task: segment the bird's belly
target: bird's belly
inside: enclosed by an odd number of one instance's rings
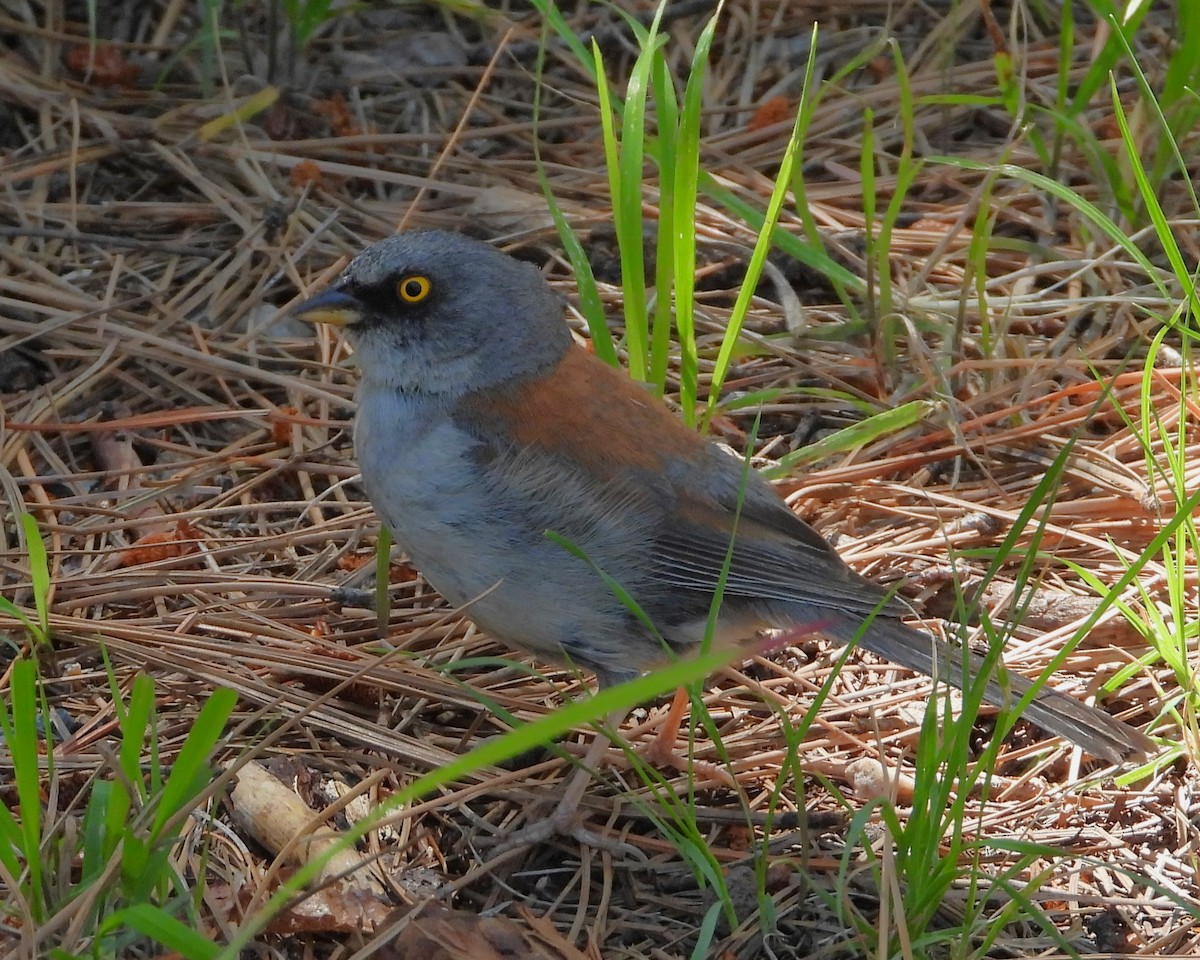
[[[365,489],[377,514],[391,531],[396,542],[449,601],[459,603],[471,597],[463,595],[476,583],[463,572],[470,569],[471,546],[480,544],[480,528],[488,516],[483,494],[474,480],[469,457],[471,440],[445,419],[431,422],[418,414],[424,411],[407,411],[399,404],[385,416],[373,415],[362,407],[355,428],[355,446]]]
[[[453,606],[467,605],[467,615],[492,635],[509,644],[559,659],[579,642],[611,648],[630,631],[627,612],[593,569],[544,536],[544,526],[534,530],[529,518],[482,483],[472,453],[474,442],[450,421],[432,422],[412,416],[363,416],[362,405],[355,431],[355,446],[366,490],[375,510],[427,581]],[[586,657],[575,656],[582,666],[593,666]]]

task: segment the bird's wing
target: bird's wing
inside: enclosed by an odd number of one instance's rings
[[[905,611],[897,604],[886,600],[886,591],[852,572],[833,549],[817,532],[797,517],[766,481],[753,472],[744,471],[737,460],[713,448],[703,476],[721,478],[702,490],[684,480],[677,489],[680,505],[677,514],[687,522],[664,524],[655,534],[655,575],[677,588],[714,592],[733,543],[724,592],[726,597],[771,600],[830,609],[862,620],[878,611],[897,616]]]
[[[725,591],[727,597],[809,604],[864,618],[881,605],[886,592],[851,572],[818,533],[794,515],[767,481],[686,427],[658,400],[624,375],[581,350],[569,350],[550,375],[464,398],[459,411],[459,422],[482,437],[500,435],[512,439],[513,449],[496,453],[514,462],[545,462],[545,476],[557,475],[566,484],[567,466],[588,485],[577,497],[579,509],[609,515],[636,504],[644,527],[636,533],[650,545],[639,556],[658,585],[711,597],[717,586],[736,524],[736,543]],[[539,485],[537,497],[547,496],[546,484]],[[581,403],[581,396],[599,401]]]

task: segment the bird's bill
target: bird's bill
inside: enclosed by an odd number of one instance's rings
[[[357,322],[361,317],[360,304],[352,296],[335,289],[327,289],[304,301],[291,311],[292,315],[300,320],[312,323],[322,323],[340,327],[350,326]]]

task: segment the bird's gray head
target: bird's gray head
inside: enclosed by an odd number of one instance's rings
[[[443,394],[460,393],[547,369],[561,357],[571,343],[561,301],[534,266],[515,260],[487,244],[458,234],[440,231],[419,231],[392,236],[371,246],[355,258],[329,288],[299,305],[293,314],[302,319],[346,327],[365,381],[401,390]]]

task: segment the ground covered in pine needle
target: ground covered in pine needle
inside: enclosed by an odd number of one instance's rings
[[[815,18],[818,83],[861,56],[862,65],[825,86],[809,120],[801,161],[810,221],[830,255],[868,286],[851,294],[780,254],[759,287],[713,433],[766,468],[880,411],[928,400],[918,420],[788,462],[779,486],[860,573],[894,584],[926,618],[953,614],[959,589],[1000,624],[1019,614],[1003,655],[1009,669],[1035,676],[1094,618],[1051,682],[1153,734],[1164,754],[1140,770],[1109,767],[1019,721],[1000,745],[985,790],[972,784],[958,836],[937,841],[950,878],[922,908],[905,829],[946,811],[920,809],[930,771],[913,765],[932,684],[863,653],[849,657],[801,743],[794,737],[841,653],[818,637],[735,665],[707,681],[702,698],[723,746],[696,732],[696,772],[649,780],[615,747],[583,803],[601,848],[564,839],[497,853],[494,841],[546,815],[594,731],[457,778],[370,830],[355,849],[362,874],[282,910],[255,939],[261,956],[606,957],[1112,956],[1200,954],[1194,714],[1186,677],[1198,634],[1194,540],[1152,543],[1198,485],[1196,383],[1180,333],[1154,341],[1181,297],[1153,231],[1123,222],[1155,276],[1067,201],[999,168],[1002,163],[1052,176],[1121,222],[1090,155],[1071,137],[1032,136],[997,90],[997,53],[1007,54],[1024,104],[1054,105],[1063,53],[1055,30],[1020,3],[735,3],[722,12],[706,94],[701,161],[724,192],[764,211],[798,105]],[[355,371],[343,342],[280,311],[333,276],[349,255],[396,230],[427,225],[470,232],[537,264],[573,305],[577,290],[540,186],[538,165],[589,255],[615,329],[621,318],[620,276],[594,86],[565,43],[548,38],[534,132],[541,17],[523,5],[380,8],[347,12],[296,42],[279,5],[231,5],[207,24],[194,3],[107,3],[92,28],[85,3],[9,4],[0,15],[0,490],[4,501],[2,594],[27,610],[36,604],[16,514],[32,513],[49,550],[51,648],[37,651],[58,731],[44,792],[49,825],[77,818],[95,781],[113,776],[123,699],[139,671],[154,679],[157,757],[170,764],[211,692],[230,687],[239,702],[213,766],[247,761],[188,822],[171,860],[195,890],[194,926],[219,943],[230,940],[307,854],[271,840],[271,828],[347,830],[403,787],[488,739],[588,694],[592,680],[501,647],[440,601],[402,555],[392,554],[387,624],[374,614],[376,520],[359,484],[350,439]],[[708,194],[697,209],[701,375],[710,369],[756,232]],[[620,93],[637,45],[615,11],[592,3],[563,13],[577,38],[597,42]],[[3,950],[85,949],[64,901],[62,923],[33,928],[17,906],[0,926]],[[666,21],[668,64],[682,79],[712,4],[674,3]],[[1111,158],[1122,150],[1107,83],[1076,121]],[[1185,176],[1158,190],[1188,264],[1198,260]],[[1109,34],[1083,19],[1066,54],[1077,83]],[[1173,27],[1167,13],[1140,30],[1142,65],[1161,62]],[[657,700],[624,723],[622,740],[645,742],[666,706]],[[0,612],[5,664],[30,648],[18,619]],[[874,205],[865,205],[862,160],[866,111],[873,115]],[[985,709],[970,732],[970,757],[991,742],[996,712]],[[885,257],[877,256],[880,218],[900,190]],[[789,202],[781,225],[801,237],[807,228]],[[12,758],[0,753],[0,792],[11,791]],[[647,167],[646,214],[653,225],[657,186]],[[1135,566],[1116,603],[1101,597]],[[1180,650],[1173,667],[1147,638]]]

